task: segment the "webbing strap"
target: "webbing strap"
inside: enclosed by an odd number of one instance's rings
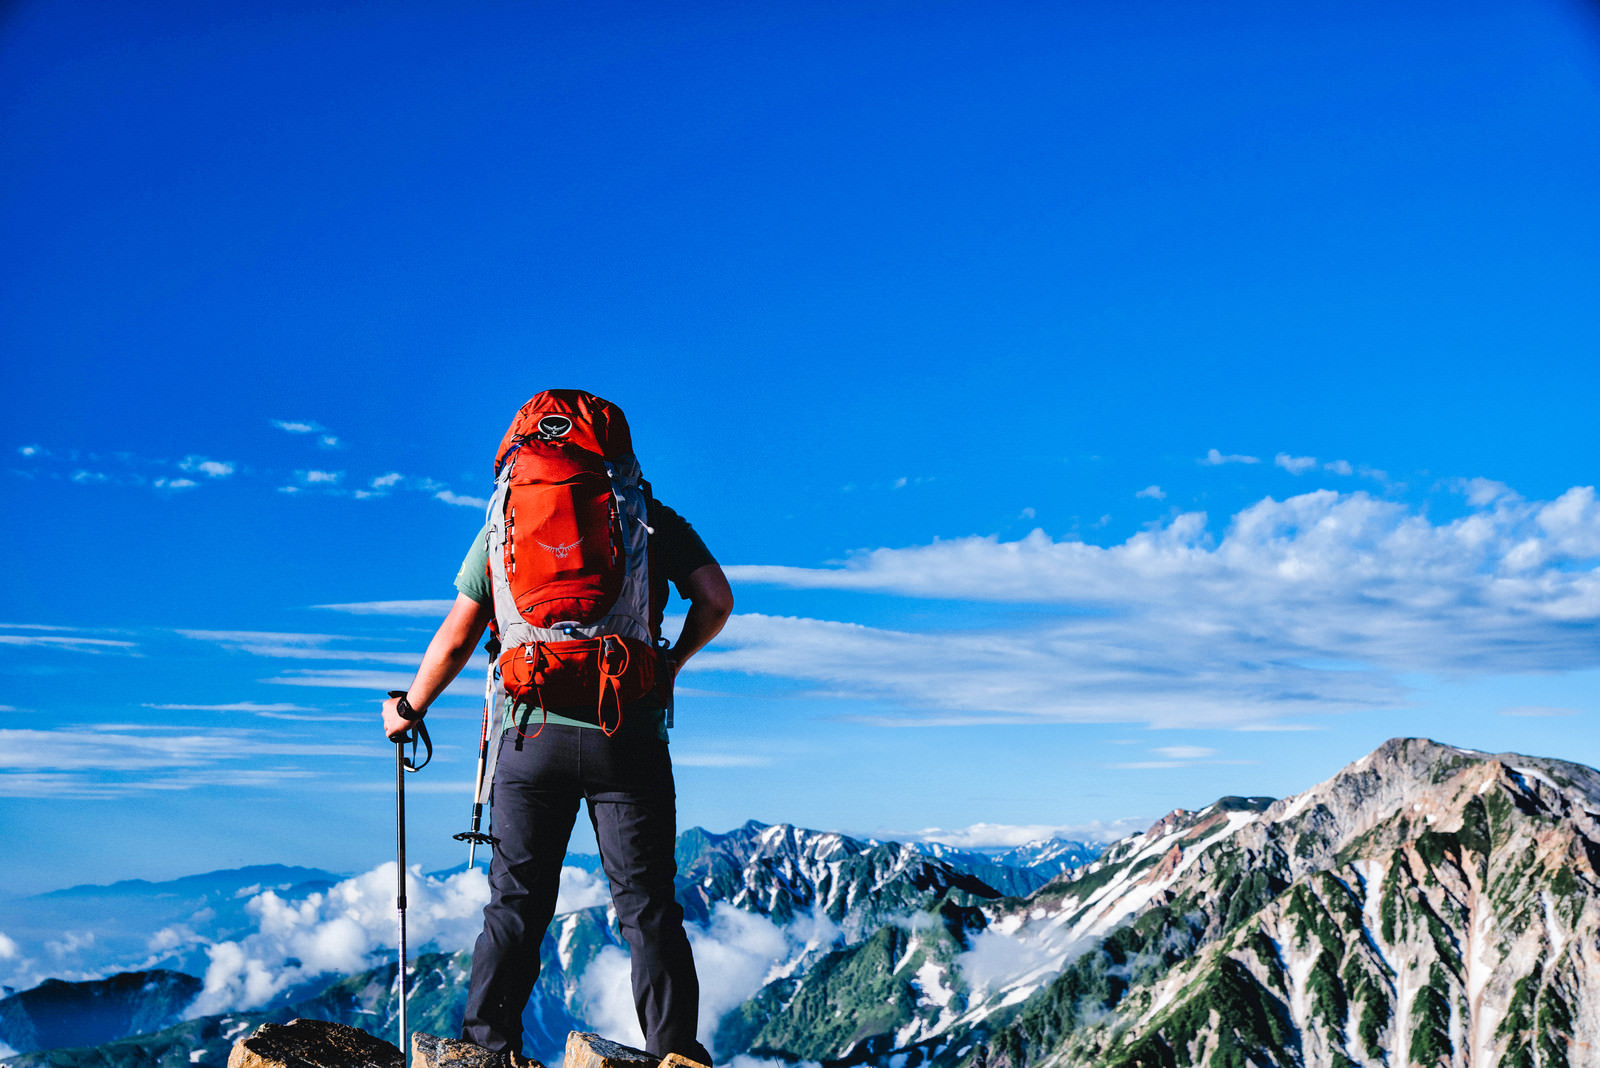
[[[402,746],[408,743],[413,747],[411,757],[400,757],[405,771],[412,772],[419,771],[429,763],[434,755],[430,737],[425,725],[419,717],[414,723],[413,729],[396,739],[397,744]],[[399,690],[388,691],[388,697],[402,699],[400,712],[403,717],[406,711],[413,711],[405,700],[408,696],[407,691]],[[415,760],[419,738],[425,748],[426,756],[419,764]]]
[[[623,709],[620,693],[621,681],[626,672],[631,657],[628,648],[618,635],[606,635],[600,639],[598,674],[600,678],[596,717],[600,729],[609,737],[615,734],[621,727],[623,716]],[[606,727],[604,715],[605,698],[609,689],[617,709],[617,723],[610,728]],[[609,669],[608,654],[614,647],[620,647],[622,651],[621,663],[614,672]]]

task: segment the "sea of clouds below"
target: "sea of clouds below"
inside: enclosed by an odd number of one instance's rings
[[[208,957],[201,993],[185,1013],[188,1018],[260,1007],[319,980],[366,970],[384,962],[396,951],[395,864],[387,862],[322,891],[291,899],[272,889],[255,893],[244,906],[255,928],[242,938],[211,941],[198,930],[205,918],[160,927],[147,941],[150,960],[107,963],[100,975],[137,969],[184,948],[202,948]],[[701,987],[699,1031],[704,1039],[714,1035],[718,1020],[769,984],[839,943],[840,929],[821,913],[802,914],[786,925],[718,902],[708,923],[688,925]],[[407,927],[412,956],[424,949],[452,952],[471,948],[481,926],[481,910],[488,898],[487,878],[482,868],[434,877],[412,868],[407,883]],[[632,1000],[627,951],[609,945],[586,967],[579,984],[577,1014],[598,1032],[638,1046],[643,1043]],[[1042,965],[1038,952],[1008,937],[989,937],[962,958],[991,990]],[[573,867],[562,868],[557,915],[608,903],[609,897],[604,875]],[[0,932],[0,963],[8,985],[36,985],[42,962],[27,955],[15,941]],[[758,1068],[768,1062],[742,1055],[729,1068]],[[94,940],[86,935],[76,948],[87,949]],[[920,916],[904,921],[916,926]]]
[[[102,967],[75,971],[70,978],[86,979],[144,967],[186,949],[202,948],[208,957],[203,989],[186,1013],[187,1018],[260,1007],[320,979],[363,971],[388,960],[396,947],[395,864],[387,862],[324,890],[293,899],[271,889],[254,894],[244,906],[254,929],[242,938],[212,941],[203,932],[206,916],[164,926],[149,937],[146,960],[101,961]],[[700,1031],[709,1037],[720,1017],[796,966],[808,955],[832,945],[840,932],[825,916],[802,916],[783,928],[763,917],[718,902],[707,925],[688,925],[701,983]],[[481,927],[481,911],[489,896],[485,871],[476,868],[446,876],[428,876],[413,867],[407,881],[407,934],[412,956],[424,949],[452,952],[471,948]],[[628,957],[624,950],[607,946],[583,973],[579,993],[581,1015],[597,1030],[625,1042],[643,1044],[632,1001]],[[95,939],[86,931],[70,946],[60,944],[43,954],[29,954],[13,939],[0,932],[0,981],[15,988],[29,988],[48,976],[48,960],[92,949]],[[605,876],[574,867],[562,868],[557,915],[609,902]]]

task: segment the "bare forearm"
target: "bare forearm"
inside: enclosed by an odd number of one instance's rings
[[[731,613],[733,605],[732,592],[720,567],[714,563],[697,568],[683,583],[691,602],[680,635],[670,654],[673,661],[679,666],[713,639],[722,629]]]
[[[455,678],[470,660],[475,648],[475,641],[465,641],[440,632],[431,641],[416,675],[408,690],[408,701],[411,707],[423,713]]]
[[[723,629],[729,613],[702,605],[692,604],[687,612],[681,632],[671,651],[672,659],[680,665],[706,645]]]
[[[406,695],[406,704],[418,714],[415,719],[403,718],[399,711],[399,698],[391,697],[382,704],[382,711],[385,733],[394,740],[410,730],[429,706],[467,664],[479,638],[492,616],[492,606],[475,602],[464,595],[459,595],[428,646],[421,665]]]

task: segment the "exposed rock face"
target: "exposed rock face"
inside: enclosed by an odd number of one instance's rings
[[[623,1045],[593,1033],[571,1032],[567,1042],[563,1068],[658,1068],[661,1059],[645,1051]]]
[[[504,1054],[486,1049],[473,1043],[426,1034],[420,1033],[412,1035],[412,1068],[505,1068]]]
[[[333,1023],[301,1019],[285,1025],[264,1024],[251,1036],[236,1043],[227,1068],[405,1068],[398,1048],[359,1029]],[[704,1068],[708,1067],[674,1053],[664,1059],[591,1033],[572,1032],[567,1039],[563,1068]],[[412,1068],[546,1068],[542,1063],[518,1055],[489,1050],[470,1042],[419,1033],[412,1036]]]
[[[1276,802],[1176,814],[1117,846],[1077,881],[1052,887],[993,923],[1061,932],[1063,974],[1033,995],[989,1045],[989,1066],[1053,1063],[1117,1066],[1226,1063],[1328,1068],[1375,1066],[1566,1068],[1600,1063],[1600,799],[1600,774],[1582,766],[1537,758],[1462,750],[1419,739],[1395,739],[1305,793]],[[1110,917],[1118,923],[1086,948],[1080,938]]]
[[[404,1068],[405,1060],[400,1050],[392,1044],[353,1027],[316,1020],[296,1019],[285,1025],[264,1024],[250,1037],[237,1042],[228,1061],[228,1068]]]

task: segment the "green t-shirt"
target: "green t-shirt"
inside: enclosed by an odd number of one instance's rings
[[[649,504],[652,604],[651,632],[659,633],[662,611],[666,601],[666,585],[669,580],[686,597],[683,583],[695,569],[717,562],[689,523],[670,508],[652,499]],[[486,523],[474,540],[456,576],[455,585],[459,592],[482,605],[493,602],[488,570],[488,527]],[[666,712],[658,694],[652,693],[625,707],[619,732],[631,735],[651,735],[667,740]],[[600,730],[598,724],[546,711],[530,705],[517,706],[508,694],[503,707],[502,731],[519,724],[526,733],[532,733],[544,721]]]

